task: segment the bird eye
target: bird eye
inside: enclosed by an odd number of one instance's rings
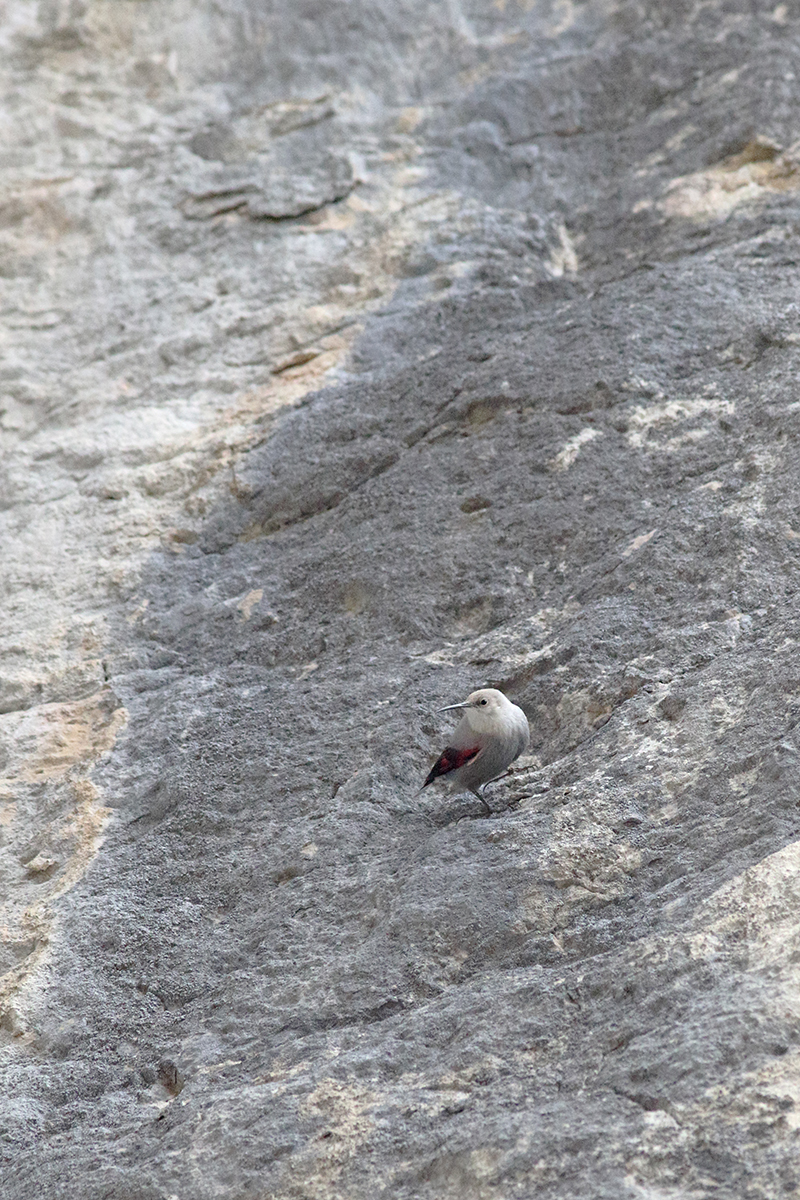
[[[485,698],[480,701],[480,704],[485,706],[487,703],[487,698],[486,700]]]

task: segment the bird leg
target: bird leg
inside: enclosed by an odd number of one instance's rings
[[[486,800],[483,794],[483,785],[478,788],[470,789],[477,798],[479,799],[483,806],[485,811],[483,815],[485,816],[489,816],[493,815],[493,811]]]

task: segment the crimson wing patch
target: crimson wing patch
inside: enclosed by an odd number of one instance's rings
[[[422,787],[429,786],[436,778],[458,769],[474,759],[480,751],[480,747],[466,748],[460,748],[446,747],[432,768]]]

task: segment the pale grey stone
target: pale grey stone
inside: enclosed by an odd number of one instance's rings
[[[432,1200],[783,1196],[797,1192],[800,852],[798,399],[800,172],[795,10],[772,2],[512,4],[294,0],[88,4],[8,3],[3,14],[0,371],[0,890],[2,894],[0,1189],[9,1200],[242,1200],[247,1196]],[[494,816],[481,820],[473,798],[418,794],[447,726],[436,710],[479,686],[502,687],[530,716],[531,752],[489,790]]]

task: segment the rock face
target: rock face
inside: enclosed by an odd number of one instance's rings
[[[610,0],[427,4],[419,0],[89,0],[10,2],[3,8],[0,374],[2,589],[0,696],[2,1191],[7,1200],[241,1200],[245,1197],[449,1200],[782,1196],[800,1190],[800,632],[796,605],[800,559],[800,100],[795,6],[717,0],[701,5]],[[530,715],[532,752],[488,792],[495,815],[483,820],[475,799],[417,791],[450,725],[436,710],[481,685],[501,687]]]

